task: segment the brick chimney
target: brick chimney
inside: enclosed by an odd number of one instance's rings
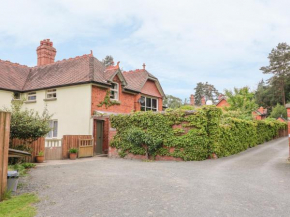
[[[191,94],[190,97],[190,105],[195,106],[195,99],[193,94]]]
[[[56,49],[53,46],[53,42],[50,42],[50,39],[45,39],[41,41],[40,42],[40,46],[37,47],[37,66],[48,65],[46,64],[54,63],[56,53]]]
[[[204,95],[201,100],[201,105],[203,105],[201,106],[206,105],[206,100]]]

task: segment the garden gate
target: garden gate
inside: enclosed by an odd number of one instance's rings
[[[60,139],[46,139],[45,142],[45,160],[61,160],[62,158],[62,140]]]

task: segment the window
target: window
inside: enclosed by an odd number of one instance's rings
[[[158,111],[158,104],[157,99],[143,96],[141,96],[141,111],[150,111],[150,110],[154,111]]]
[[[118,85],[117,83],[113,83],[111,84],[110,95],[110,99],[117,100],[118,100],[119,96],[119,92]]]
[[[30,101],[36,101],[36,92],[32,92],[28,93],[27,97],[28,95],[27,100]]]
[[[47,134],[47,138],[56,138],[58,135],[58,121],[56,120],[52,120],[50,121],[49,122],[49,126],[51,129],[51,131]]]
[[[20,100],[21,98],[21,94],[18,92],[14,92],[13,95],[13,100]]]
[[[57,97],[56,89],[49,89],[51,90],[47,90],[46,93],[46,98],[49,99],[56,99]]]

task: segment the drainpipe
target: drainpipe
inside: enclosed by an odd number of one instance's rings
[[[288,160],[290,163],[290,104],[286,104],[287,114],[288,129],[288,133],[289,147],[289,155]]]

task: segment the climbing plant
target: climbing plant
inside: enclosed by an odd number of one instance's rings
[[[145,155],[153,158],[158,155],[163,156],[169,156],[183,159],[184,160],[202,160],[207,159],[213,152],[219,157],[223,157],[238,153],[249,148],[270,140],[277,136],[280,130],[285,129],[287,125],[272,119],[260,121],[250,121],[221,115],[222,111],[214,106],[205,106],[195,111],[173,110],[169,110],[164,113],[148,112],[138,112],[127,115],[117,115],[111,116],[111,121],[112,127],[116,128],[117,133],[110,145],[117,148],[121,157],[125,157],[129,153],[136,155]]]
[[[110,90],[107,90],[106,94],[103,101],[101,102],[96,106],[101,107],[104,105],[105,105],[106,109],[113,105],[120,105],[120,102],[115,100],[111,100],[110,97]]]

